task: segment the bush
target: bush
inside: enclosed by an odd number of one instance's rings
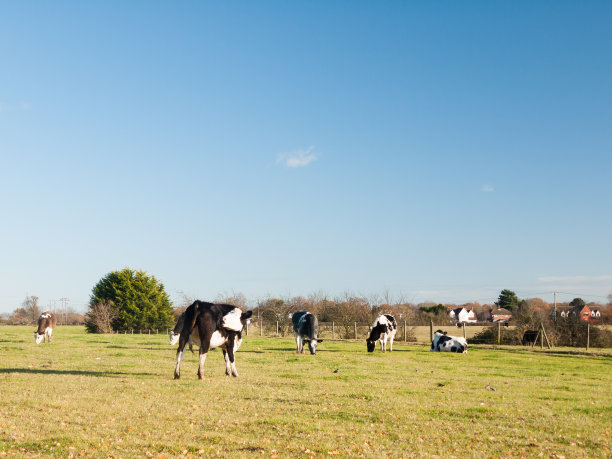
[[[497,325],[492,325],[494,326],[487,327],[473,337],[468,339],[468,343],[477,344],[498,344],[498,329]],[[501,345],[521,345],[524,329],[520,328],[509,329],[503,326],[501,328]]]
[[[572,317],[567,318],[559,318],[554,324],[553,329],[555,345],[559,346],[580,347],[586,346],[587,338],[587,322],[582,321]],[[589,332],[589,341],[591,347],[606,348],[612,347],[612,332],[603,327],[591,324]]]

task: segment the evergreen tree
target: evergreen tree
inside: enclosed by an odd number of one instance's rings
[[[569,304],[570,306],[575,307],[579,307],[581,308],[585,306],[586,304],[584,300],[580,298],[574,298]]]
[[[500,308],[506,309],[512,312],[516,312],[518,310],[520,301],[517,296],[515,292],[507,289],[503,289],[500,294],[498,300],[495,304]]]
[[[115,314],[111,324],[114,330],[147,329],[163,329],[171,326],[173,322],[172,309],[171,303],[162,283],[152,276],[143,271],[136,271],[126,268],[120,271],[111,272],[101,279],[93,289],[90,299],[90,309],[97,305],[105,302],[112,304]],[[95,328],[87,327],[93,331]]]

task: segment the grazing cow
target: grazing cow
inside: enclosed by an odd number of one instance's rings
[[[34,335],[36,344],[39,344],[44,341],[51,342],[51,336],[54,328],[56,324],[56,317],[51,311],[46,311],[41,314],[38,320],[38,328]]]
[[[447,336],[447,332],[441,330],[437,330],[434,335],[430,351],[446,352],[467,353],[467,347],[468,349],[467,341],[462,337]]]
[[[237,307],[225,304],[214,304],[197,300],[186,309],[177,352],[177,361],[174,374],[175,379],[180,379],[180,366],[184,353],[185,347],[191,339],[199,348],[198,378],[203,379],[203,367],[209,349],[219,348],[223,349],[223,354],[226,365],[226,375],[238,376],[235,364],[235,354],[242,342],[242,329],[252,315],[252,310],[244,313]]]
[[[522,339],[522,343],[523,345],[527,345],[534,344],[538,336],[539,330],[526,330],[523,335]]]
[[[379,340],[380,342],[382,352],[386,352],[387,342],[389,339],[390,345],[389,351],[392,351],[394,337],[397,331],[397,324],[395,319],[392,315],[386,314],[382,314],[376,318],[372,326],[370,334],[366,340],[368,352],[374,352],[376,341]]]
[[[292,320],[298,353],[304,353],[304,342],[308,343],[309,350],[312,355],[316,355],[317,344],[324,341],[318,338],[318,320],[312,313],[304,311],[298,311],[292,315]]]

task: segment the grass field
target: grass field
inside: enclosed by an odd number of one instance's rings
[[[291,339],[247,337],[237,355],[238,379],[226,377],[221,351],[211,352],[205,364],[205,380],[196,380],[197,360],[189,352],[182,364],[182,380],[172,380],[175,350],[168,346],[166,335],[86,335],[81,327],[57,327],[52,344],[34,345],[33,327],[0,327],[0,456],[186,457],[200,455],[222,457],[383,457],[438,456],[475,457],[522,456],[611,457],[612,354],[575,355],[514,349],[471,348],[468,354],[430,353],[426,346],[397,344],[395,352],[366,354],[364,342],[322,342],[317,356],[295,354]]]

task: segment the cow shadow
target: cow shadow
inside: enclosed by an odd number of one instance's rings
[[[144,372],[134,372],[112,371],[96,371],[74,370],[35,369],[22,368],[0,368],[0,374],[6,374],[15,373],[26,374],[57,375],[72,375],[81,376],[104,377],[142,376],[151,376],[156,373]]]

